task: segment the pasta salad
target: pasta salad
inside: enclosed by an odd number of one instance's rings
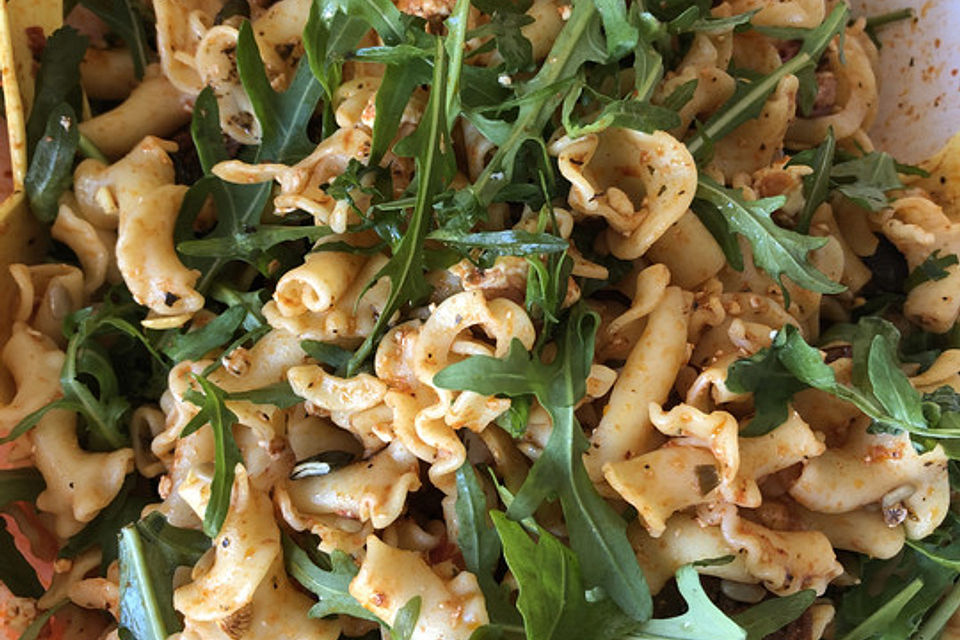
[[[0,618],[4,637],[213,640],[381,638],[395,640],[761,640],[927,640],[960,637],[960,512],[951,500],[960,483],[960,135],[916,167],[874,147],[868,133],[877,112],[884,27],[917,18],[909,10],[860,18],[840,0],[12,0],[0,9],[0,49],[11,168],[4,302],[0,396]]]

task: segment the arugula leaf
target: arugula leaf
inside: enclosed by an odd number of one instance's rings
[[[237,416],[225,406],[226,393],[203,377],[194,375],[195,379],[201,387],[202,392],[188,391],[184,398],[200,407],[200,411],[185,425],[179,437],[184,437],[194,432],[206,424],[210,425],[214,435],[215,457],[215,472],[210,487],[210,495],[207,507],[204,513],[203,526],[204,532],[211,538],[215,537],[221,528],[228,512],[236,464],[243,464],[242,456],[233,436],[232,426],[238,422]]]
[[[38,578],[34,569],[22,555],[16,545],[13,535],[8,531],[6,519],[0,517],[0,555],[5,559],[0,569],[0,581],[16,596],[24,598],[38,598],[43,595],[45,590]]]
[[[300,344],[301,348],[312,358],[320,363],[325,364],[331,367],[336,371],[344,371],[353,354],[349,351],[339,346],[314,340],[303,340]]]
[[[0,509],[3,509],[12,503],[20,501],[34,502],[36,498],[45,488],[45,483],[42,475],[35,467],[18,467],[20,468],[4,469],[0,470]]]
[[[496,419],[496,424],[509,433],[512,437],[517,438],[521,437],[526,431],[528,424],[532,401],[529,395],[517,398],[512,398],[510,408]]]
[[[815,590],[806,589],[783,597],[773,597],[753,606],[742,612],[732,616],[733,621],[747,632],[746,640],[761,640],[799,618],[813,603],[816,598]]]
[[[393,625],[391,628],[390,633],[392,640],[410,640],[416,628],[416,624],[419,617],[422,601],[420,596],[414,596],[396,613]]]
[[[803,177],[803,193],[805,201],[797,220],[796,230],[804,234],[808,233],[813,216],[816,210],[826,199],[830,189],[830,172],[836,149],[836,139],[831,126],[826,137],[819,147],[812,150],[798,154],[791,159],[787,166],[799,164],[806,164],[812,168],[812,173]]]
[[[520,524],[511,520],[502,512],[492,511],[491,516],[503,546],[506,561],[519,587],[517,606],[523,618],[527,640],[558,640],[588,638],[617,638],[636,624],[632,620],[624,616],[608,598],[595,603],[588,601],[577,555],[548,532],[540,529],[538,542],[534,542]]]
[[[324,97],[324,137],[330,135],[336,128],[333,109],[334,93],[341,83],[343,65],[347,56],[369,29],[369,25],[362,18],[339,11],[334,11],[331,15],[324,13],[328,3],[318,0],[314,0],[311,6],[302,41],[310,68],[323,89]]]
[[[568,136],[572,138],[598,132],[611,127],[620,127],[645,132],[671,129],[681,124],[680,116],[672,109],[636,99],[631,96],[617,101],[593,90],[581,81],[574,86],[564,99],[562,106],[562,120]],[[585,89],[603,106],[592,122],[583,124],[573,119],[573,109]]]
[[[857,205],[868,210],[877,211],[887,206],[889,202],[885,192],[904,187],[898,176],[899,167],[893,157],[884,152],[871,152],[860,157],[838,163],[831,169],[830,176],[836,190]]]
[[[759,116],[768,97],[776,88],[782,78],[792,74],[801,79],[801,107],[808,102],[810,107],[816,95],[816,80],[812,72],[823,52],[836,35],[842,33],[849,16],[849,7],[840,2],[819,26],[808,33],[799,52],[771,73],[756,81],[739,82],[734,95],[709,118],[702,128],[686,142],[688,149],[699,162],[705,159],[708,142],[714,142],[724,137],[745,122]]]
[[[779,361],[777,347],[761,350],[752,356],[735,362],[728,368],[726,383],[727,388],[734,393],[753,393],[755,413],[745,428],[739,434],[744,437],[754,437],[765,435],[785,422],[788,417],[788,405],[794,394],[807,388],[807,384],[799,380]],[[780,346],[776,341],[780,339],[780,333],[774,343]],[[784,333],[784,340],[788,339]]]
[[[515,159],[521,147],[530,140],[543,145],[541,136],[543,129],[562,100],[563,93],[555,90],[559,82],[569,80],[583,64],[589,61],[601,62],[606,59],[607,53],[600,34],[597,4],[590,0],[575,0],[571,14],[553,44],[544,64],[533,78],[518,89],[518,94],[522,99],[518,114],[507,135],[498,141],[498,148],[480,175],[465,195],[473,198],[482,206],[490,203],[505,184],[513,177]]]
[[[126,426],[123,421],[130,404],[127,393],[122,391],[110,354],[96,339],[108,330],[127,337],[140,345],[163,369],[167,364],[136,325],[141,310],[133,302],[118,304],[113,302],[108,295],[107,299],[96,308],[90,307],[75,312],[66,319],[64,332],[68,340],[64,362],[60,375],[60,384],[63,391],[63,397],[28,415],[5,437],[0,439],[0,444],[12,441],[33,428],[47,412],[53,409],[64,409],[76,412],[82,416],[88,439],[87,446],[94,450],[113,450],[125,446],[129,439]]]
[[[447,115],[445,110],[447,71],[446,54],[441,38],[435,41],[434,70],[429,101],[423,118],[414,135],[421,141],[421,153],[416,160],[418,185],[415,202],[405,233],[394,248],[392,256],[367,285],[367,289],[380,279],[386,277],[390,283],[390,293],[371,332],[357,350],[347,366],[347,375],[353,375],[370,354],[376,341],[380,339],[395,312],[405,303],[423,300],[432,290],[424,277],[424,251],[423,242],[429,230],[431,211],[434,197],[440,188],[444,149],[451,150],[452,144],[447,127]]]
[[[176,363],[186,360],[197,360],[210,351],[230,341],[238,328],[246,317],[247,311],[242,307],[231,307],[226,310],[201,328],[184,333],[175,332],[172,337],[163,348],[163,353]]]
[[[148,504],[156,501],[156,496],[144,487],[138,487],[137,474],[130,474],[126,479],[116,497],[92,520],[79,532],[70,538],[60,550],[58,556],[62,558],[73,558],[95,545],[101,549],[101,569],[105,573],[107,568],[118,555],[118,541],[117,532],[125,526],[138,520],[143,509]]]
[[[650,617],[652,605],[648,587],[625,534],[626,523],[597,493],[583,466],[582,455],[589,445],[574,415],[574,406],[585,393],[585,381],[593,359],[593,347],[598,317],[579,303],[572,310],[558,341],[556,358],[548,365],[526,352],[522,344],[515,339],[505,359],[482,356],[473,356],[443,369],[434,378],[434,385],[449,389],[465,389],[486,395],[504,394],[513,397],[534,395],[551,416],[554,425],[548,442],[508,511],[511,518],[520,520],[528,516],[549,496],[556,495],[560,498],[572,545],[591,584],[601,586],[631,618],[642,621]]]
[[[257,160],[293,164],[310,154],[315,148],[307,134],[307,126],[323,93],[323,88],[305,61],[298,65],[295,75],[286,91],[278,94],[271,86],[249,21],[244,21],[239,29],[236,54],[238,74],[262,129],[261,143],[257,155]]]
[[[679,616],[667,619],[655,619],[645,622],[637,632],[627,635],[624,640],[746,640],[748,636],[746,631],[722,612],[709,598],[703,589],[696,571],[691,565],[685,565],[676,571],[677,586],[687,605],[687,612]]]
[[[810,263],[807,256],[809,252],[821,248],[827,242],[827,238],[808,236],[779,227],[770,217],[773,212],[781,207],[785,201],[783,196],[747,202],[738,191],[726,188],[707,176],[701,174],[696,198],[710,205],[717,210],[714,214],[729,226],[727,233],[734,232],[743,235],[751,244],[755,264],[771,276],[783,287],[782,276],[786,275],[795,283],[808,290],[831,294],[843,292],[846,287],[831,280]],[[716,235],[717,219],[701,217],[707,227]],[[737,245],[729,240],[721,240],[721,246],[729,249]],[[742,258],[734,258],[731,265],[742,264]],[[693,209],[699,215],[705,205]]]
[[[248,237],[255,231],[270,200],[271,183],[247,184],[226,183],[210,172],[215,164],[228,158],[220,127],[219,107],[213,90],[207,87],[198,95],[193,112],[191,134],[206,176],[190,187],[185,196],[179,212],[174,234],[184,265],[202,270],[203,275],[196,285],[198,290],[205,291],[226,264],[235,259],[255,264],[265,243],[259,242],[248,243]],[[193,240],[193,225],[206,201],[212,196],[217,213],[217,225],[201,240]],[[183,248],[200,252],[201,256],[194,257],[184,254]],[[208,252],[203,249],[212,247]]]
[[[457,499],[455,505],[459,526],[457,543],[462,553],[467,570],[476,576],[485,600],[490,619],[495,624],[515,624],[519,622],[516,609],[509,600],[509,589],[497,583],[495,576],[498,567],[501,550],[500,540],[495,530],[488,522],[488,510],[486,496],[475,471],[468,461],[456,471]]]
[[[50,112],[43,136],[36,145],[24,183],[31,211],[43,223],[52,224],[57,217],[60,196],[71,186],[73,165],[79,142],[79,132],[76,114],[68,103],[62,103]]]
[[[948,277],[949,273],[946,269],[951,266],[956,265],[960,262],[956,254],[949,254],[945,256],[940,256],[940,250],[935,250],[919,265],[910,273],[904,284],[904,290],[908,292],[917,286],[925,282],[932,281],[938,281]]]
[[[561,237],[547,233],[533,233],[523,230],[512,230],[468,233],[464,234],[456,230],[446,229],[438,229],[426,235],[426,239],[439,241],[465,255],[469,255],[469,249],[479,249],[483,251],[480,263],[486,265],[492,264],[494,258],[501,256],[524,256],[561,253],[569,249],[569,243]]]
[[[319,618],[334,614],[343,614],[383,624],[381,620],[362,606],[349,592],[349,584],[358,572],[350,556],[338,550],[329,555],[316,552],[319,559],[326,566],[320,566],[284,532],[282,538],[285,565],[287,572],[305,588],[319,597],[319,602],[310,609],[309,617]]]
[[[503,60],[500,71],[509,74],[526,69],[533,64],[532,44],[522,33],[521,28],[534,21],[532,17],[524,13],[525,8],[507,0],[499,1],[475,0],[472,4],[491,17],[488,23],[468,32],[469,39],[492,36],[494,45]]]
[[[930,560],[942,566],[955,572],[960,572],[960,518],[951,511],[947,515],[944,521],[932,534],[921,540],[908,540],[907,545]]]
[[[735,363],[728,375],[727,385],[737,392],[753,391],[755,400],[769,414],[763,425],[773,425],[777,402],[786,402],[786,395],[779,387],[784,384],[797,385],[784,381],[784,369],[801,384],[821,390],[852,404],[873,419],[875,426],[933,439],[960,439],[960,429],[952,421],[942,424],[935,404],[927,403],[926,412],[919,393],[913,388],[896,359],[896,345],[900,334],[890,323],[876,318],[862,319],[853,338],[853,387],[839,383],[830,367],[824,363],[820,352],[805,342],[796,327],[788,325],[779,331],[770,348],[759,352],[744,364]],[[779,384],[760,384],[761,372],[774,376]],[[939,423],[931,425],[929,417],[937,417]],[[779,366],[770,359],[775,356],[779,361]]]
[[[907,604],[923,587],[923,581],[919,578],[915,578],[910,582],[892,598],[879,608],[859,625],[843,636],[842,640],[866,640],[879,634],[889,627]]]
[[[878,48],[882,48],[882,42],[877,34],[877,30],[887,25],[904,20],[909,20],[915,18],[915,14],[913,8],[904,8],[899,10],[889,12],[867,18],[864,31]]]
[[[65,26],[58,29],[48,38],[41,57],[40,67],[37,73],[34,101],[26,126],[27,146],[31,159],[38,143],[42,138],[50,120],[50,115],[64,103],[68,105],[77,113],[82,112],[82,91],[80,85],[80,64],[84,57],[89,42],[88,38],[69,26]]]
[[[94,13],[108,25],[112,31],[122,38],[126,44],[132,56],[136,78],[142,79],[146,68],[150,61],[150,51],[147,42],[147,35],[142,14],[137,8],[134,0],[78,0],[82,5]]]
[[[183,628],[178,614],[173,607],[173,575],[178,566],[193,566],[210,546],[210,541],[202,532],[170,526],[160,512],[152,512],[142,520],[121,529],[119,535],[119,627],[137,640],[163,640]]]
[[[597,9],[601,16],[607,44],[607,53],[610,59],[617,59],[632,51],[637,44],[639,37],[639,33],[635,26],[631,24],[627,17],[627,8],[625,0],[596,0]]]
[[[38,614],[37,616],[24,631],[20,636],[18,640],[38,640],[49,620],[62,608],[71,602],[69,599],[65,598],[56,603],[48,609]]]

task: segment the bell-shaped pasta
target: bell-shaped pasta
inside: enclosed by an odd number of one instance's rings
[[[417,596],[421,598],[420,614],[410,640],[467,640],[476,629],[489,622],[484,600],[475,576],[465,570],[449,579],[434,572],[418,552],[393,548],[374,536],[367,537],[365,557],[358,573],[349,586],[350,593],[367,609],[389,624],[393,623],[398,612],[408,601]]]
[[[729,178],[740,173],[750,173],[767,166],[782,150],[784,137],[796,111],[796,99],[799,83],[795,76],[789,75],[781,80],[757,117],[747,121],[715,143],[715,152],[712,165]]]
[[[362,460],[324,475],[315,476],[289,481],[288,490],[292,503],[297,510],[311,514],[334,514],[371,522],[378,529],[386,527],[400,515],[405,505],[407,494],[421,488],[418,460],[399,442],[393,442],[387,448],[368,459]]]
[[[60,410],[52,410],[47,413],[30,433],[33,447],[35,465],[43,475],[47,487],[36,499],[38,509],[53,514],[55,531],[61,537],[65,538],[76,533],[114,499],[123,484],[125,477],[133,468],[133,450],[125,448],[107,453],[92,453],[83,450],[78,443],[76,431],[76,413]]]
[[[613,489],[637,510],[639,517],[652,537],[660,537],[666,529],[666,521],[677,511],[716,500],[716,490],[720,483],[720,474],[714,457],[708,450],[692,446],[668,446],[622,461],[603,465],[604,477]]]
[[[335,640],[340,637],[341,625],[337,619],[317,619],[307,616],[314,601],[293,585],[284,570],[282,558],[278,556],[266,575],[258,583],[250,601],[239,609],[217,620],[197,620],[185,615],[181,640],[256,640],[269,637],[273,640]]]
[[[281,518],[292,528],[297,531],[309,531],[320,538],[319,549],[327,553],[337,550],[353,555],[361,554],[366,537],[373,533],[373,525],[369,522],[364,522],[335,514],[314,514],[299,510],[288,491],[289,483],[279,483],[274,489],[274,499]]]
[[[762,436],[739,438],[740,466],[737,480],[728,488],[724,486],[724,495],[730,501],[742,506],[756,507],[760,505],[761,497],[757,480],[820,455],[827,449],[824,442],[800,416],[797,412],[791,409],[785,422]]]
[[[230,507],[221,529],[208,552],[193,569],[192,581],[176,589],[174,593],[174,606],[185,618],[197,621],[216,621],[225,619],[250,603],[258,586],[267,576],[281,552],[280,532],[273,517],[273,508],[269,496],[254,489],[250,485],[246,470],[238,464],[233,485]],[[201,517],[206,508],[206,499],[194,506]]]
[[[164,75],[181,91],[196,94],[200,92],[204,85],[194,65],[193,58],[202,39],[213,23],[215,17],[221,8],[221,0],[167,0],[158,3],[154,9],[157,21],[157,46]]]
[[[213,169],[214,173],[225,180],[241,183],[258,182],[275,179],[280,186],[280,192],[274,199],[275,211],[281,215],[299,210],[312,214],[317,225],[329,225],[335,233],[345,233],[348,223],[358,220],[348,201],[338,201],[326,194],[322,188],[344,172],[350,161],[355,160],[367,163],[372,139],[367,132],[358,128],[341,128],[320,142],[312,153],[291,167],[281,164],[247,164],[238,160],[231,160],[219,163]],[[308,261],[314,257],[322,254],[309,254]],[[362,200],[362,194],[357,194],[356,199]]]
[[[655,428],[666,436],[676,437],[680,436],[684,437],[684,443],[709,449],[719,463],[723,484],[730,484],[737,475],[740,465],[740,455],[738,442],[739,424],[732,415],[724,411],[716,411],[706,414],[689,405],[680,404],[665,413],[655,402],[649,406],[650,419]]]
[[[932,392],[942,386],[948,386],[960,392],[960,349],[947,349],[940,354],[931,366],[921,373],[912,377],[910,381],[913,386],[920,391],[926,393]]]
[[[550,145],[550,152],[557,156],[560,173],[572,183],[568,201],[572,209],[580,214],[604,217],[610,226],[606,236],[611,252],[621,259],[637,259],[687,211],[697,189],[697,173],[694,160],[685,146],[665,132],[643,133],[627,129],[611,128],[597,134],[591,134],[575,139],[563,137]]]
[[[726,258],[716,241],[693,211],[687,211],[651,246],[646,255],[652,262],[664,264],[669,270],[671,281],[682,288],[691,290],[721,271],[726,263]]]
[[[922,520],[938,524],[946,516],[949,500],[944,490],[948,484],[945,453],[939,446],[921,455],[917,453],[907,434],[869,434],[865,421],[861,421],[843,446],[829,448],[821,455],[809,461],[797,481],[790,489],[791,496],[807,509],[827,513],[844,513],[881,500],[886,494],[900,487],[909,487],[911,494],[917,492],[929,501]]]
[[[85,300],[82,271],[71,265],[61,264],[44,264],[27,266],[22,264],[14,264],[9,267],[12,277],[19,290],[18,303],[13,314],[13,321],[26,323],[33,329],[45,335],[61,346],[66,346],[66,339],[63,334],[63,322],[68,315],[84,306]]]
[[[830,581],[842,573],[843,569],[836,559],[832,546],[826,536],[818,531],[776,531],[741,517],[734,506],[728,505],[721,508],[721,530],[727,542],[743,555],[747,570],[770,590],[778,595],[788,595],[804,589],[814,589],[819,596],[824,593]]]
[[[842,40],[844,61],[840,60],[840,51],[832,45],[825,54],[825,59],[836,81],[836,95],[834,103],[825,115],[798,118],[790,125],[786,138],[793,146],[813,146],[819,144],[826,136],[831,127],[837,139],[842,140],[870,127],[875,116],[878,103],[878,85],[870,59],[877,54],[875,47],[863,30],[862,25],[847,29],[846,36]]]
[[[630,524],[626,533],[652,593],[657,594],[681,566],[706,558],[733,557],[731,562],[724,564],[700,566],[695,567],[699,573],[751,584],[758,581],[747,569],[745,558],[725,539],[719,526],[707,526],[698,522],[695,517],[679,512],[669,520],[662,535],[658,537],[652,537],[638,520]]]
[[[55,561],[53,567],[53,574],[50,586],[43,595],[36,602],[40,608],[47,609],[55,605],[60,601],[69,597],[70,592],[75,586],[83,581],[86,575],[98,567],[101,563],[102,555],[98,547],[88,549],[71,559],[63,558]]]
[[[661,404],[666,401],[677,373],[687,358],[687,325],[689,314],[682,290],[668,286],[660,302],[650,315],[641,338],[631,351],[615,384],[601,421],[591,436],[591,446],[583,458],[592,479],[596,482],[601,481],[603,464],[618,462],[649,451],[662,442],[663,438],[650,424],[648,411],[650,402]]]
[[[750,20],[755,24],[764,26],[785,27],[797,27],[811,29],[819,26],[824,19],[826,10],[824,0],[728,0],[733,14],[744,13],[750,11],[758,11]]]
[[[162,74],[156,65],[150,65],[143,80],[120,105],[79,124],[80,133],[88,138],[109,158],[119,158],[128,152],[146,136],[168,136],[190,121],[190,96],[182,93]]]
[[[935,202],[942,207],[947,216],[954,221],[960,221],[960,133],[956,133],[940,151],[919,165],[930,175],[928,176],[909,176],[904,180],[909,186],[918,187],[927,191]]]
[[[363,256],[345,253],[323,251],[308,254],[304,264],[285,273],[278,281],[274,296],[279,312],[287,317],[297,316],[308,312],[319,313],[328,311],[344,296],[357,272],[366,260]]]
[[[174,169],[168,153],[176,147],[154,137],[146,137],[120,161],[108,167],[94,160],[87,160],[78,167],[75,176],[75,187],[82,212],[96,215],[118,217],[117,263],[124,280],[137,302],[164,316],[193,313],[203,307],[204,299],[193,287],[199,275],[199,271],[187,269],[180,261],[173,246],[173,230],[186,187],[174,184]]]
[[[348,287],[329,310],[319,312],[305,311],[297,315],[287,316],[281,312],[277,301],[271,299],[263,308],[264,315],[271,326],[284,330],[303,339],[326,341],[338,341],[366,337],[372,330],[386,303],[390,284],[388,279],[382,278],[367,290],[367,285],[388,260],[384,255],[376,254],[363,262],[361,267],[351,272],[352,276]],[[345,270],[351,262],[345,261],[336,268]]]
[[[116,242],[116,236],[112,231],[95,228],[91,223],[77,215],[68,204],[61,204],[55,221],[51,228],[51,236],[56,240],[67,245],[75,253],[83,268],[84,292],[88,296],[100,288],[115,269],[114,253]]]
[[[891,208],[874,216],[874,221],[879,223],[880,229],[905,257],[909,268],[914,270],[936,250],[943,256],[960,253],[960,221],[953,221],[945,215],[942,209],[929,199],[921,196],[907,196],[894,201]],[[904,305],[904,315],[927,331],[935,333],[944,333],[952,327],[960,316],[960,266],[952,265],[946,267],[947,276],[938,280],[928,280],[911,289]]]
[[[763,525],[774,529],[819,531],[826,535],[833,547],[864,554],[872,558],[889,559],[901,551],[905,541],[905,532],[902,526],[890,526],[878,510],[860,509],[842,514],[824,514],[808,510],[786,497],[764,499],[763,504],[751,514]]]

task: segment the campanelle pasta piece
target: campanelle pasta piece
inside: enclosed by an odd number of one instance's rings
[[[823,454],[826,449],[822,436],[811,430],[809,424],[795,411],[791,409],[785,422],[766,434],[754,437],[744,437],[739,439],[740,466],[737,480],[730,489],[727,499],[742,506],[756,507],[762,502],[757,480]]]
[[[179,640],[258,640],[265,637],[274,640],[335,640],[340,637],[341,625],[337,619],[316,619],[308,617],[308,612],[314,601],[292,584],[284,569],[282,557],[277,556],[265,577],[261,579],[249,602],[231,614],[217,620],[203,621],[185,617],[183,631],[179,636]]]
[[[107,453],[94,453],[83,450],[78,443],[76,431],[76,413],[62,410],[48,411],[30,433],[35,465],[43,475],[46,488],[36,499],[37,509],[54,514],[54,527],[58,536],[65,538],[76,533],[114,499],[121,487],[127,474],[133,470],[133,449],[123,448]]]
[[[326,194],[322,188],[344,172],[352,159],[367,163],[372,137],[365,131],[358,128],[344,128],[338,130],[320,142],[312,153],[294,165],[276,164],[248,164],[238,160],[230,160],[219,163],[213,168],[213,172],[224,180],[240,183],[249,183],[275,180],[280,186],[280,193],[273,199],[276,212],[281,215],[299,210],[311,213],[317,225],[330,225],[335,234],[346,232],[348,223],[359,220],[347,201],[338,201]],[[360,200],[363,194],[357,194],[356,198]],[[309,254],[308,259],[318,254]]]
[[[836,559],[831,543],[824,534],[817,531],[776,531],[741,517],[735,506],[727,505],[718,509],[721,520],[720,526],[725,540],[743,556],[746,569],[768,589],[780,596],[788,595],[804,589],[814,589],[819,596],[824,593],[830,581],[842,573],[843,569]]]
[[[754,583],[759,581],[748,571],[744,554],[738,554],[736,549],[727,542],[719,526],[707,526],[698,522],[697,518],[684,513],[679,513],[670,518],[662,535],[653,538],[637,520],[628,526],[628,536],[652,593],[657,594],[681,566],[707,558],[734,557],[730,563],[694,567],[699,573],[745,583]]]
[[[12,318],[16,322],[27,323],[32,329],[44,334],[60,346],[66,346],[66,339],[63,334],[63,321],[70,313],[83,307],[85,302],[82,271],[71,265],[61,264],[45,264],[28,266],[21,264],[11,264],[8,269],[19,291],[19,299]]]
[[[289,271],[282,276],[277,284],[274,296],[279,312],[286,317],[294,317],[308,312],[321,313],[328,311],[346,294],[357,272],[367,260],[364,256],[345,253],[322,251],[308,254],[303,265]]]
[[[258,585],[269,574],[275,559],[282,555],[280,532],[274,520],[272,504],[268,496],[251,487],[245,469],[238,463],[232,490],[230,507],[220,532],[212,542],[211,548],[192,569],[192,581],[174,590],[174,606],[188,620],[204,622],[223,620],[251,602]],[[198,491],[188,490],[198,499],[191,503],[199,518],[203,516],[209,497],[209,488],[201,478],[194,478]]]
[[[937,204],[922,196],[907,196],[895,200],[890,208],[873,216],[874,222],[879,224],[881,230],[904,256],[910,269],[915,269],[935,251],[939,251],[942,257],[960,252],[960,221],[952,221]],[[904,304],[904,315],[924,329],[934,333],[944,333],[952,327],[960,315],[960,265],[946,266],[947,277],[937,280],[928,280],[911,289]]]
[[[776,529],[820,531],[826,535],[833,547],[865,554],[870,557],[885,559],[895,556],[903,547],[905,540],[904,526],[889,526],[879,510],[860,509],[842,514],[826,514],[808,510],[787,497],[777,498],[767,498],[752,515],[767,527]]]
[[[332,514],[314,514],[301,511],[295,506],[288,490],[290,483],[280,483],[273,489],[274,500],[281,518],[292,528],[297,531],[309,531],[320,538],[319,550],[329,553],[337,549],[353,556],[362,553],[365,540],[374,530],[372,523]]]
[[[367,258],[362,267],[353,271],[349,287],[330,309],[319,312],[305,311],[295,316],[285,316],[280,310],[277,301],[271,300],[265,304],[262,311],[269,324],[275,328],[282,329],[303,339],[334,341],[366,337],[372,330],[387,300],[390,284],[388,278],[380,278],[378,282],[368,289],[367,284],[388,261],[381,253]],[[345,260],[336,269],[344,269],[351,263]]]
[[[407,493],[418,491],[421,485],[418,459],[399,442],[393,442],[387,448],[368,459],[359,461],[326,474],[290,481],[287,487],[293,506],[300,512],[310,514],[335,514],[363,521],[370,521],[376,529],[385,528],[400,515],[405,505]]]
[[[716,411],[706,414],[689,405],[681,404],[674,407],[668,412],[664,412],[659,405],[652,402],[648,408],[651,422],[657,430],[665,435],[675,438],[682,435],[684,443],[710,450],[719,465],[723,484],[729,485],[736,477],[740,467],[740,453],[738,441],[739,425],[735,417],[724,411]]]
[[[637,510],[638,516],[652,537],[659,537],[665,532],[667,520],[676,512],[685,508],[714,501],[720,481],[720,475],[714,456],[706,449],[693,446],[668,446],[622,461],[604,464],[604,477],[613,489]]]
[[[118,218],[117,263],[124,280],[137,302],[164,316],[194,313],[203,307],[204,299],[193,287],[199,275],[199,271],[187,269],[180,261],[173,246],[173,230],[186,187],[174,184],[174,167],[168,155],[176,146],[153,137],[146,137],[125,157],[109,167],[95,160],[85,160],[75,171],[75,188],[79,204],[86,217]]]
[[[837,139],[841,140],[854,136],[859,130],[868,130],[876,114],[878,103],[878,87],[872,60],[877,54],[875,46],[864,32],[862,23],[847,29],[843,44],[844,62],[840,62],[837,46],[832,44],[825,53],[825,58],[836,81],[836,102],[824,115],[806,117],[800,116],[789,127],[786,138],[788,142],[801,146],[813,146],[822,142],[831,126]]]
[[[757,117],[749,120],[715,143],[715,154],[711,164],[728,178],[740,173],[751,173],[770,164],[773,159],[782,152],[784,137],[796,111],[796,99],[799,83],[795,76],[789,75],[781,80]]]
[[[150,65],[147,69],[144,79],[120,105],[111,110],[79,123],[80,133],[87,137],[109,158],[119,158],[131,150],[146,136],[168,136],[190,121],[191,115],[189,106],[190,96],[182,93],[161,73],[158,65]]]
[[[108,279],[113,283],[119,282],[119,276],[114,255],[116,243],[116,234],[110,230],[98,229],[89,222],[76,214],[69,205],[61,203],[57,217],[51,228],[51,235],[54,239],[67,245],[77,256],[82,267],[84,283],[83,290],[87,297],[101,287]]]
[[[888,493],[899,487],[911,487],[907,494],[918,493],[923,505],[913,503],[922,513],[907,516],[907,522],[917,522],[918,529],[936,528],[946,515],[949,502],[947,459],[940,446],[921,455],[917,453],[907,434],[868,434],[868,421],[864,420],[852,430],[847,442],[841,447],[829,448],[820,456],[809,461],[797,481],[790,489],[791,496],[808,509],[826,513],[843,513],[879,501]]]
[[[917,176],[907,176],[904,181],[910,186],[918,187],[927,191],[935,202],[941,206],[948,217],[954,221],[960,221],[960,133],[954,135],[938,153],[921,163],[920,166],[929,173],[929,177]]]
[[[610,226],[606,236],[611,252],[620,259],[635,259],[643,255],[652,244],[687,211],[697,189],[697,174],[694,161],[686,147],[667,133],[660,131],[649,134],[627,129],[609,128],[598,134],[589,134],[573,140],[565,136],[549,145],[550,153],[557,156],[560,173],[572,183],[568,201],[573,210],[585,215],[604,217]]]
[[[689,314],[682,290],[675,287],[668,287],[660,303],[650,315],[641,338],[631,352],[615,384],[601,421],[591,436],[591,446],[583,458],[592,479],[596,482],[602,478],[602,466],[607,463],[614,463],[651,450],[660,444],[664,438],[651,426],[648,410],[650,402],[661,404],[666,401],[677,373],[687,358],[687,325]]]
[[[448,576],[439,574],[424,561],[420,553],[392,548],[373,535],[366,539],[366,555],[358,573],[350,583],[349,592],[367,609],[389,624],[393,623],[398,611],[415,596],[421,597],[420,614],[410,640],[467,640],[475,630],[489,621],[484,600],[475,576],[467,571]]]
[[[759,11],[750,20],[755,24],[764,26],[814,28],[822,23],[826,14],[825,4],[824,0],[728,0],[733,13],[737,14],[749,11]]]
[[[668,268],[672,283],[686,290],[691,290],[720,272],[726,263],[726,258],[716,241],[693,211],[687,211],[651,246],[645,257],[655,263],[661,263]]]
[[[932,392],[942,386],[949,386],[960,393],[960,349],[947,349],[926,370],[910,379],[912,385],[920,391],[926,393]]]

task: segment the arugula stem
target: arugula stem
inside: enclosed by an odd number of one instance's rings
[[[867,18],[866,23],[866,29],[875,29],[893,23],[913,18],[915,14],[913,8],[905,8],[894,11]]]
[[[720,111],[717,116],[713,118],[686,143],[688,150],[696,159],[704,150],[708,143],[722,138],[739,126],[743,113],[765,102],[768,96],[775,90],[781,79],[792,74],[797,74],[809,65],[815,65],[818,59],[837,31],[843,28],[849,15],[849,10],[841,3],[825,20],[817,30],[821,37],[814,40],[808,40],[799,53],[774,71],[757,82],[744,94],[736,97],[736,102],[726,104]]]
[[[940,603],[934,611],[921,626],[917,632],[913,637],[913,640],[934,640],[938,638],[943,628],[960,606],[960,581],[957,581],[952,588]]]
[[[497,149],[494,155],[473,185],[473,190],[483,207],[491,202],[497,191],[497,187],[504,178],[503,171],[503,164],[508,155],[516,152],[517,147],[526,139],[532,135],[539,135],[562,98],[559,92],[544,102],[540,109],[523,111],[513,126],[507,139]],[[567,64],[590,26],[598,10],[595,2],[582,0],[575,3],[573,12],[554,42],[543,66],[535,77],[539,86],[550,86],[562,81]]]
[[[97,146],[87,137],[80,132],[79,139],[78,149],[84,157],[97,160],[105,164],[109,164],[109,160]]]

